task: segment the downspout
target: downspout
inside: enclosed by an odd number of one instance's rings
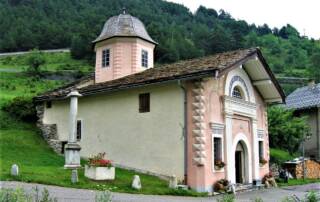
[[[184,180],[185,184],[187,184],[187,180],[188,162],[188,138],[187,129],[188,127],[187,122],[187,91],[185,87],[182,84],[181,80],[178,80],[178,84],[181,88],[183,90],[184,98],[184,124],[183,128],[184,144]]]

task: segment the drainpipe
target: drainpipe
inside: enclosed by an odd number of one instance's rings
[[[185,87],[182,84],[181,80],[178,80],[178,84],[181,88],[183,90],[184,96],[184,125],[183,129],[184,143],[184,178],[185,184],[187,184],[187,180],[188,162],[188,148],[187,125],[187,91]]]

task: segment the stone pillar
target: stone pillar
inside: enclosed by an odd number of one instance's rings
[[[78,98],[82,95],[77,92],[79,91],[73,91],[69,93],[67,97],[70,97],[70,103],[69,124],[69,135],[68,142],[65,147],[65,163],[64,167],[67,168],[74,169],[80,167],[80,151],[81,147],[77,144],[76,139],[76,133],[77,119],[78,99]]]
[[[235,172],[234,151],[232,151],[233,140],[232,133],[232,114],[230,113],[226,113],[225,116],[225,134],[224,143],[225,153],[226,171],[226,179],[230,181],[232,182],[230,183],[235,183]]]
[[[260,180],[259,165],[259,154],[258,141],[257,120],[253,118],[252,120],[251,118],[252,124],[252,155],[253,159],[252,164],[253,164],[252,166],[253,174],[252,179],[258,181]]]

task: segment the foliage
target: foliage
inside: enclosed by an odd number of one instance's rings
[[[225,195],[221,198],[218,199],[217,202],[234,202],[235,200],[235,196],[232,194],[227,194]]]
[[[222,168],[226,165],[225,164],[222,160],[215,160],[214,165],[221,169]]]
[[[304,136],[309,130],[308,124],[306,123],[307,119],[306,117],[293,117],[293,110],[288,110],[280,106],[273,106],[268,108],[268,116],[270,147],[285,150],[292,154],[297,151],[302,140]]]
[[[3,106],[2,105],[2,110],[23,121],[31,122],[35,122],[37,119],[37,117],[35,107],[33,102],[31,98],[29,97],[16,97],[10,102],[9,102]]]
[[[29,70],[30,72],[39,73],[40,71],[40,66],[45,64],[45,58],[42,53],[38,50],[35,49],[30,53],[28,55],[27,65],[29,66]]]
[[[0,201],[5,202],[30,202],[32,201],[32,197],[30,195],[26,194],[24,190],[20,188],[18,189],[2,189],[4,188],[0,189]]]
[[[71,57],[71,53],[67,52],[63,52],[49,53],[43,52],[41,53],[42,57],[46,60],[45,64],[41,66],[40,71],[43,72],[53,72],[58,73],[56,72],[71,71],[92,72],[93,70],[93,65],[87,62],[89,61],[85,60],[76,60],[72,58]],[[23,54],[21,55],[20,55],[0,57],[0,69],[5,69],[11,71],[22,71],[22,72],[29,69],[28,61],[30,54]]]
[[[259,162],[261,165],[265,165],[268,161],[267,160],[263,158],[259,158]]]
[[[294,153],[292,156],[289,152],[281,150],[281,149],[270,148],[270,161],[271,163],[275,163],[279,165],[280,165],[285,162],[289,160],[291,160],[295,158],[296,157],[297,157]]]
[[[229,185],[230,184],[228,180],[224,179],[221,179],[217,181],[213,186],[214,190],[218,192],[226,192]]]
[[[310,191],[306,194],[305,198],[305,202],[319,202],[320,200],[320,194],[314,191]]]
[[[112,165],[112,164],[111,160],[109,160],[105,159],[105,154],[107,153],[103,152],[105,153],[98,153],[98,154],[93,156],[89,158],[88,159],[88,164],[89,166],[106,167],[111,167]]]
[[[99,34],[105,21],[110,17],[119,14],[123,6],[127,8],[129,13],[143,21],[150,35],[159,43],[155,52],[155,58],[157,63],[165,63],[202,56],[228,50],[260,46],[272,70],[280,76],[313,77],[320,80],[319,67],[317,60],[320,49],[319,41],[302,36],[292,25],[287,25],[280,28],[271,28],[266,24],[257,26],[244,21],[234,19],[230,14],[223,10],[218,11],[200,6],[194,14],[182,5],[160,0],[134,0],[130,1],[122,0],[97,0],[93,1],[81,0],[74,2],[66,0],[46,1],[34,1],[21,0],[17,1],[5,1],[0,4],[0,17],[2,21],[0,25],[0,30],[7,30],[0,33],[0,52],[27,50],[35,48],[46,49],[70,47],[74,58],[92,59],[94,54],[92,42]],[[285,86],[287,93],[293,88]]]
[[[49,191],[48,191],[45,187],[40,195],[39,191],[38,187],[37,187],[33,189],[34,193],[26,193],[22,188],[14,189],[3,189],[5,188],[0,189],[0,201],[3,202],[57,202],[57,199],[55,198],[50,197]]]
[[[102,192],[98,192],[95,197],[95,202],[112,202],[112,196],[110,191],[104,191]]]
[[[258,197],[254,199],[253,198],[252,202],[262,202],[264,201],[260,198]]]
[[[292,196],[288,196],[283,199],[282,202],[294,202],[298,201],[305,202],[320,202],[320,197],[319,193],[318,193],[314,191],[309,191],[304,197],[303,199],[299,199],[298,197],[294,195]]]

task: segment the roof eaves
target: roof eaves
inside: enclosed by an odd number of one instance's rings
[[[176,76],[159,79],[153,80],[149,80],[142,82],[126,84],[121,84],[114,86],[107,87],[99,86],[98,88],[85,90],[85,88],[81,90],[80,88],[79,91],[83,96],[87,96],[97,94],[109,92],[112,92],[120,90],[130,89],[144,86],[157,84],[171,82],[178,80],[189,80],[201,78],[209,76],[214,76],[217,69],[212,69],[208,70],[194,73]],[[67,93],[65,93],[65,94],[50,98],[51,96],[36,97],[35,100],[38,102],[52,100],[62,100],[66,98]]]

